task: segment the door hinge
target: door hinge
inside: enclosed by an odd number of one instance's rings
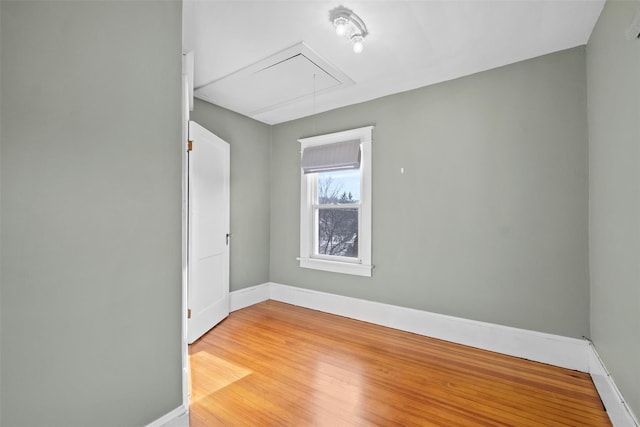
[[[193,141],[191,140],[189,140],[187,146],[187,151],[189,151],[189,152],[193,150]]]
[[[227,233],[226,236],[226,245],[229,245],[229,239],[231,235],[231,233]]]
[[[190,319],[191,317],[191,311],[190,307],[187,311],[187,318]]]

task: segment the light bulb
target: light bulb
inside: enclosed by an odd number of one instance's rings
[[[363,38],[360,36],[354,36],[352,37],[353,47],[353,51],[356,53],[361,53],[363,50]]]
[[[343,36],[346,34],[348,25],[348,20],[343,17],[339,17],[335,19],[334,23],[336,34],[339,36]]]

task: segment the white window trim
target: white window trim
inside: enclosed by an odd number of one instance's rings
[[[334,260],[329,257],[320,257],[314,256],[314,241],[313,200],[315,184],[314,174],[305,175],[301,169],[301,204],[300,227],[300,257],[298,258],[300,267],[360,276],[371,277],[373,267],[371,257],[371,235],[372,225],[371,216],[372,150],[371,146],[373,125],[346,131],[306,138],[297,140],[301,143],[302,152],[305,148],[357,139],[361,140],[361,182],[359,232],[359,258],[351,260]]]

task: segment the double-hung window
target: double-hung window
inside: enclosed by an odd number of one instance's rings
[[[300,267],[364,276],[371,276],[371,138],[373,126],[341,132],[301,139],[301,208],[300,231]]]

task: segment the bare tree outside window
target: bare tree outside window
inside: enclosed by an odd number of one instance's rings
[[[359,192],[355,195],[345,187],[348,181],[332,175],[318,174],[318,204],[322,206],[318,207],[318,254],[351,257],[358,258],[358,242]],[[332,206],[355,205],[352,207],[330,207]],[[355,175],[351,173],[349,177],[352,182]]]

